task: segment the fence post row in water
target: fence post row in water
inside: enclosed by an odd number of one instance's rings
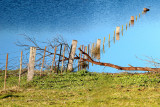
[[[31,81],[33,79],[34,73],[35,57],[36,57],[36,47],[30,47],[30,54],[29,61],[28,68],[27,81]]]

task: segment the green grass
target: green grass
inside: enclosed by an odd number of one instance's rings
[[[69,73],[61,75],[51,74],[44,74],[46,75],[40,78],[38,75],[34,77],[33,81],[29,82],[26,82],[26,74],[22,76],[22,81],[19,89],[17,86],[18,82],[18,71],[10,71],[11,76],[8,76],[7,81],[7,88],[5,92],[3,89],[3,79],[0,80],[0,106],[11,106],[15,107],[28,106],[34,107],[41,106],[66,106],[70,107],[81,106],[93,107],[106,106],[116,106],[114,107],[120,106],[124,107],[125,106],[156,106],[160,106],[160,74],[118,74],[96,73],[92,73],[85,71],[81,71],[74,73]],[[4,74],[1,72],[0,77],[3,78]]]

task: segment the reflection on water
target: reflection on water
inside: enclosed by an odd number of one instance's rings
[[[122,64],[123,67],[128,61],[121,62],[120,57],[124,57],[123,54],[119,54],[119,58],[115,58],[115,53],[119,52],[124,49],[126,44],[132,48],[141,46],[137,41],[131,42],[130,38],[133,40],[135,36],[132,36],[132,30],[140,34],[139,39],[144,38],[142,31],[146,30],[146,26],[148,26],[148,22],[156,24],[154,20],[159,20],[159,15],[157,15],[159,7],[159,1],[148,1],[150,0],[145,1],[135,0],[130,1],[128,0],[124,1],[120,0],[116,1],[110,0],[99,0],[87,1],[89,0],[75,2],[74,0],[64,1],[58,1],[48,2],[45,0],[38,0],[43,2],[35,2],[31,3],[30,1],[20,4],[16,4],[16,0],[12,3],[7,2],[9,1],[2,0],[0,8],[1,17],[0,20],[0,24],[1,44],[1,53],[12,52],[10,55],[13,54],[12,50],[15,49],[11,44],[19,38],[18,34],[27,34],[28,36],[32,36],[36,37],[42,41],[52,38],[57,35],[62,35],[70,45],[70,41],[74,39],[78,40],[78,45],[93,43],[94,40],[101,39],[103,42],[103,52],[99,50],[102,49],[102,44],[98,51],[93,51],[97,49],[96,43],[92,44],[91,49],[92,51],[98,53],[96,56],[96,60],[101,58],[101,61],[114,63],[118,65]],[[150,6],[151,4],[152,8],[150,12],[153,15],[147,14],[141,15],[142,11],[144,13],[148,12],[143,9],[144,6]],[[117,35],[115,27],[120,26],[121,30]],[[129,22],[131,15],[135,16],[135,20],[133,24],[133,21]],[[4,57],[0,56],[0,63],[5,62],[1,60]],[[134,29],[128,27],[134,24],[135,27]],[[108,34],[111,34],[111,39],[108,40]],[[136,51],[131,53],[138,54],[137,49],[134,50]],[[146,20],[144,16],[148,16],[147,17],[149,21],[144,21]],[[151,38],[148,34],[145,38]],[[138,44],[133,47],[132,44]],[[127,55],[125,56],[129,57],[132,55]],[[136,27],[138,25],[143,27]],[[100,52],[104,53],[106,54],[100,54]],[[144,20],[138,20],[140,18]],[[153,32],[155,37],[155,32]],[[85,48],[81,46],[84,50]],[[148,55],[153,55],[152,53]],[[145,53],[148,51],[144,51]],[[18,51],[16,55],[18,55]],[[134,60],[133,58],[130,60]],[[146,41],[142,42],[145,43]]]
[[[134,23],[134,20],[131,20],[131,24],[133,27]]]
[[[120,33],[116,33],[116,40],[120,40]]]
[[[105,38],[104,36],[103,43],[103,51],[102,52],[105,53],[105,49],[108,49],[104,47],[106,47],[107,44],[109,49],[111,45],[111,43],[112,41],[115,45],[116,40],[120,40],[120,34],[122,34],[123,37],[124,33],[123,35],[124,31],[123,25],[122,24],[122,28],[121,28],[118,26],[116,28],[116,33],[114,29],[113,41],[112,39],[111,41],[110,33],[108,39],[108,43],[105,43]],[[100,58],[101,53],[101,46],[100,48],[101,44],[100,46],[101,40],[102,39],[97,39],[96,47],[94,47],[94,42],[92,45],[91,54],[92,58],[96,58],[96,59],[100,60],[101,56]],[[129,22],[129,27],[134,25],[135,21],[135,20],[134,16],[131,16],[131,18]],[[137,18],[137,14],[136,17],[136,22],[138,19]],[[127,23],[126,25],[126,32],[127,30]],[[148,11],[143,11],[145,13]],[[140,15],[139,13],[139,17],[140,19]],[[120,33],[120,29],[121,29],[121,31]]]

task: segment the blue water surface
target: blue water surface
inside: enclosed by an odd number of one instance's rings
[[[147,56],[155,58],[159,58],[160,49],[159,51],[160,43],[159,45],[160,35],[159,37],[160,32],[159,28],[160,24],[160,16],[159,11],[160,5],[160,1],[148,0],[124,0],[126,1],[118,0],[0,0],[0,62],[1,66],[5,65],[5,61],[6,53],[9,53],[9,58],[18,58],[17,60],[10,61],[9,64],[11,65],[16,62],[18,63],[19,58],[20,52],[24,48],[17,47],[14,43],[18,40],[26,43],[22,35],[26,35],[37,38],[40,41],[45,41],[55,37],[61,34],[70,45],[73,39],[78,41],[78,46],[91,44],[96,42],[97,39],[101,39],[103,41],[104,36],[106,38],[105,47],[105,53],[102,52],[100,62],[106,62],[111,63],[122,66],[128,66],[128,64],[135,66],[152,66],[145,63],[147,62],[137,59],[136,56],[137,56],[143,59]],[[109,33],[112,41],[116,26],[120,26],[124,25],[123,37],[120,33],[120,40],[115,42],[115,44],[111,41],[110,48],[108,48],[108,43]],[[97,72],[122,72],[112,68],[95,65],[92,67],[90,64],[90,71]],[[129,24],[130,18],[131,16],[138,17],[133,26],[129,27],[125,31],[125,26]],[[145,14],[142,13],[144,6],[151,10]],[[79,52],[77,49],[77,53]],[[140,12],[140,19],[139,17]]]

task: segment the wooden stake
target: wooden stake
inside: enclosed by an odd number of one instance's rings
[[[122,37],[123,35],[123,29],[122,31]]]
[[[94,42],[92,45],[91,54],[92,59],[93,58],[93,54],[94,48]],[[92,65],[93,67],[93,62]]]
[[[84,52],[87,53],[87,46],[84,47]],[[84,59],[87,59],[87,57],[88,56],[84,55]],[[86,65],[85,68],[86,70]]]
[[[73,69],[73,63],[76,50],[77,44],[77,40],[72,40],[72,47],[69,59],[68,68],[69,71],[72,71]]]
[[[118,25],[116,28],[116,33],[120,33],[120,27]]]
[[[21,74],[22,68],[22,59],[23,51],[21,51],[21,53],[20,64],[19,77],[19,81],[18,86],[20,87]]]
[[[56,45],[55,48],[54,55],[52,63],[51,70],[53,73],[53,67],[55,60],[56,53],[57,47]],[[54,71],[56,71],[55,68]]]
[[[123,30],[123,24],[122,26],[122,32]]]
[[[110,47],[110,33],[109,36],[108,43],[109,49]]]
[[[99,61],[100,57],[100,51],[101,39],[97,39],[96,49],[97,47],[96,52],[97,50],[97,56],[96,56]]]
[[[139,19],[140,17],[140,12],[139,14]]]
[[[137,15],[136,17],[136,22],[137,20]]]
[[[80,52],[80,62],[79,67],[80,65],[80,70],[82,69],[82,65],[81,67],[82,63],[81,65],[82,57],[82,52]],[[82,49],[82,46],[80,46],[80,49]]]
[[[81,56],[80,58],[81,54],[80,53],[82,52],[79,52],[79,57],[80,59],[78,61],[78,72],[80,69],[80,64]],[[81,50],[81,45],[80,48]]]
[[[61,43],[60,47],[60,51],[58,64],[57,73],[58,75],[59,69],[60,71],[59,66],[61,58],[62,45]]]
[[[40,71],[40,75],[41,77],[42,73],[44,62],[46,50],[46,46],[45,46],[43,58],[41,67]]]
[[[115,45],[115,30],[114,32],[113,39]]]
[[[127,23],[126,25],[126,31],[127,29]]]
[[[94,48],[94,43],[92,43],[91,54],[92,59],[93,58],[93,54]]]
[[[119,40],[120,38],[119,34],[120,35],[121,34],[117,33],[116,34],[116,40]]]
[[[83,58],[83,54],[81,54],[81,58]],[[84,46],[83,44],[82,47],[82,51],[84,47]]]
[[[105,37],[104,36],[103,45],[104,46],[105,41]]]
[[[4,84],[4,90],[6,90],[6,83],[7,73],[8,61],[8,54],[7,52],[6,59],[6,66],[5,71]]]
[[[36,57],[36,47],[30,47],[30,52],[29,63],[28,68],[27,81],[31,81],[33,79],[34,73],[35,57]]]
[[[90,44],[88,44],[88,55],[90,55]],[[89,68],[89,61],[88,63],[88,70]],[[87,59],[89,59],[88,57]]]
[[[55,63],[55,72],[56,70],[56,66],[57,68],[56,64],[56,60]]]
[[[134,21],[134,16],[131,16],[131,21]]]
[[[87,46],[85,46],[85,51],[87,54]],[[87,56],[85,56],[85,59],[87,59]]]
[[[62,75],[63,67],[64,60],[65,50],[65,45],[64,47],[63,54],[62,65],[61,69],[61,73]]]

